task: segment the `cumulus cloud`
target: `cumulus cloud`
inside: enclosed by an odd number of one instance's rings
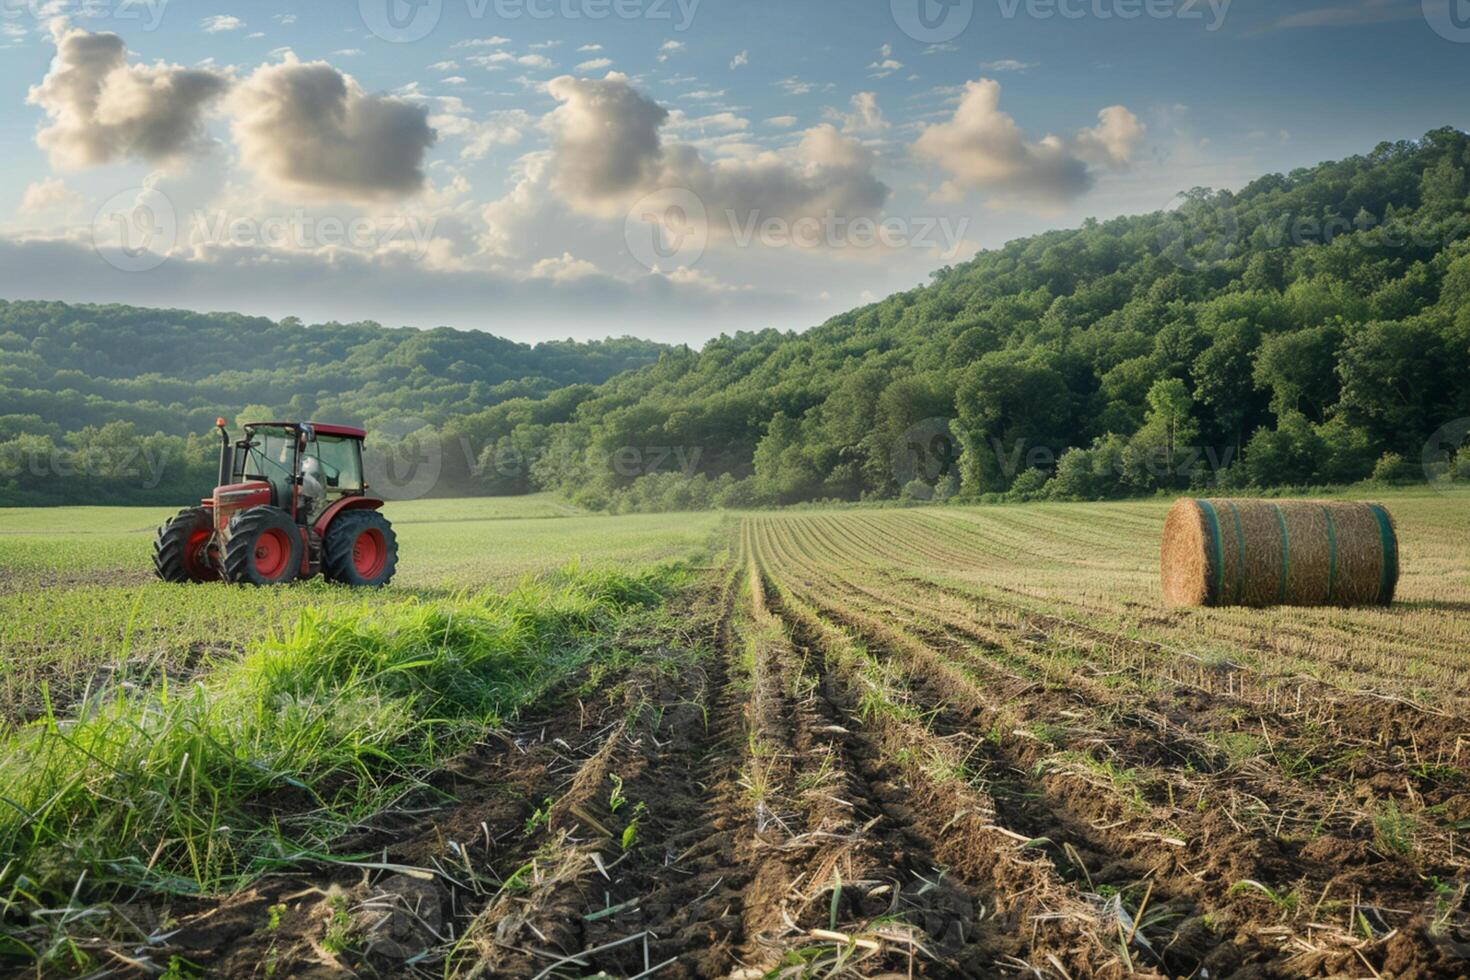
[[[945,200],[958,200],[971,191],[994,191],[1012,194],[1046,206],[1056,206],[1078,197],[1092,186],[1096,176],[1090,163],[1119,170],[1128,166],[1145,130],[1143,124],[1126,108],[1115,105],[1099,112],[1099,126],[1083,130],[1070,140],[1051,135],[1032,141],[1011,116],[999,108],[1001,85],[992,79],[968,82],[951,120],[926,127],[914,145],[915,154],[937,164],[951,175],[937,196]]]
[[[828,110],[828,117],[841,124],[842,130],[847,133],[860,134],[874,134],[889,128],[889,123],[885,120],[876,100],[876,94],[872,92],[859,92],[850,99],[851,112],[845,113],[835,110]]]
[[[25,189],[19,209],[19,214],[26,217],[54,216],[63,218],[70,217],[80,208],[83,202],[82,196],[67,186],[61,179],[49,178],[31,184]]]
[[[203,122],[207,108],[227,90],[229,77],[214,69],[190,69],[160,62],[152,65],[130,64],[124,41],[113,33],[90,33],[57,20],[51,27],[56,53],[46,77],[29,91],[27,102],[44,109],[51,122],[37,133],[36,143],[47,152],[53,165],[63,169],[78,169],[136,157],[151,163],[169,163],[197,153],[207,145]]]
[[[215,15],[206,18],[200,22],[200,28],[207,33],[220,33],[238,30],[246,26],[245,22],[237,17],[229,15]]]
[[[560,257],[543,259],[533,264],[530,275],[534,278],[542,278],[560,281],[571,281],[601,274],[596,265],[588,261],[576,258],[569,252],[564,252]]]
[[[879,50],[879,58],[868,66],[873,78],[886,78],[904,67],[903,63],[894,58],[892,45],[884,43]]]
[[[983,69],[996,72],[1017,71],[1024,71],[1040,66],[1035,62],[1026,62],[1015,59],[1001,59],[980,63]]]
[[[243,163],[274,188],[295,197],[368,201],[400,199],[423,190],[425,154],[437,139],[426,108],[404,99],[368,94],[351,78],[325,62],[302,63],[289,54],[284,62],[260,67],[231,94],[232,129]]]
[[[748,50],[742,50],[733,57],[728,67],[732,70],[749,65],[749,54]]]
[[[518,109],[494,111],[482,117],[476,117],[461,100],[454,96],[437,99],[441,111],[429,117],[429,123],[440,136],[465,139],[465,143],[460,155],[463,160],[483,160],[495,147],[519,143],[534,121],[528,112]]]
[[[1120,105],[1103,108],[1098,114],[1099,122],[1098,126],[1081,130],[1077,137],[1076,144],[1079,155],[1091,162],[1118,170],[1126,169],[1131,166],[1137,149],[1145,134],[1146,127],[1131,111]]]
[[[552,133],[552,152],[547,164],[550,186],[559,198],[577,210],[605,217],[622,217],[635,200],[658,189],[681,188],[697,194],[711,217],[711,233],[726,231],[729,225],[773,218],[790,221],[833,214],[846,219],[877,216],[889,197],[890,189],[874,176],[872,153],[828,124],[807,131],[798,147],[786,154],[766,151],[747,156],[707,160],[694,145],[663,142],[659,131],[672,121],[669,112],[635,90],[624,75],[612,74],[601,80],[557,78],[548,85],[548,92],[561,103],[547,118],[546,127]],[[717,123],[728,126],[735,122],[734,117]]]

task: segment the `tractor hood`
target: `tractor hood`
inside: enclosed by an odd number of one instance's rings
[[[241,511],[252,507],[272,504],[272,491],[270,483],[263,481],[252,481],[243,483],[220,486],[215,489],[211,503],[214,516],[215,528],[223,534],[227,534],[229,523],[232,517]]]

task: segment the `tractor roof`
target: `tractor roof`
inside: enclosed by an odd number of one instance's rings
[[[265,427],[279,427],[297,429],[310,424],[316,432],[321,435],[360,439],[365,439],[366,431],[360,428],[328,424],[296,422],[274,422],[261,421],[246,423],[246,428]]]

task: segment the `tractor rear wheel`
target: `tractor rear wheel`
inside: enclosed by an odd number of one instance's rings
[[[322,566],[324,575],[328,580],[354,586],[376,587],[388,584],[396,571],[397,557],[396,535],[389,521],[378,512],[370,510],[351,510],[337,516],[328,527],[323,545]]]
[[[231,520],[229,540],[225,548],[225,578],[235,584],[271,585],[287,583],[297,578],[301,570],[303,545],[299,528],[285,512],[271,506],[258,506],[241,512]]]
[[[157,576],[164,581],[174,583],[208,582],[220,580],[219,570],[209,560],[208,549],[214,530],[212,513],[203,506],[183,510],[159,529],[155,538],[153,560]]]

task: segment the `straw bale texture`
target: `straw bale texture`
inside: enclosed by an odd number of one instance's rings
[[[1399,547],[1392,519],[1381,505],[1370,503],[1288,500],[1180,499],[1166,517],[1161,560],[1163,589],[1166,600],[1174,606],[1346,606],[1391,604],[1399,575]]]

